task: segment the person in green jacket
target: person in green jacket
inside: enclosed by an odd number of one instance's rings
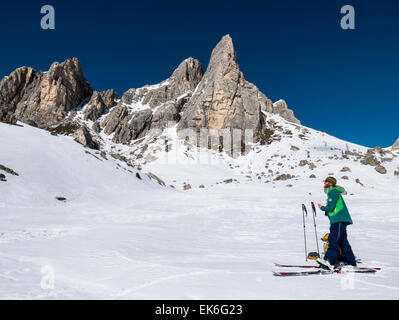
[[[347,237],[347,226],[353,223],[346,205],[342,196],[344,190],[336,186],[337,180],[333,177],[327,177],[324,182],[324,188],[327,188],[327,195],[328,197],[326,206],[318,205],[321,210],[325,212],[325,215],[330,219],[330,234],[328,238],[329,246],[324,258],[318,258],[316,261],[324,267],[332,270],[340,253],[340,249],[341,247],[343,257],[346,263],[353,266],[356,266],[356,260]]]

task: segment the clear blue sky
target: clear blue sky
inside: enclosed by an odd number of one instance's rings
[[[79,58],[85,75],[96,91],[113,88],[121,95],[129,88],[158,83],[167,78],[183,59],[191,56],[198,59],[206,70],[212,49],[224,34],[232,35],[240,67],[246,79],[256,85],[273,101],[284,98],[303,124],[349,141],[371,147],[377,146],[388,147],[399,137],[398,123],[399,117],[399,1],[391,0],[339,1],[335,0],[277,1],[165,1],[75,1],[32,1],[1,2],[0,18],[1,36],[0,77],[7,75],[16,68],[24,65],[47,71],[53,61],[61,61],[73,57]],[[342,30],[340,26],[341,6],[349,4],[355,8],[356,30]],[[40,8],[46,4],[54,5],[55,10],[56,30],[42,30]]]

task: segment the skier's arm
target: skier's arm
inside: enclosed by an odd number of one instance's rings
[[[326,206],[323,206],[320,208],[321,210],[326,212],[326,213],[330,212],[334,210],[336,206],[336,204],[339,198],[339,193],[337,190],[333,190],[329,193],[329,197],[328,197]]]

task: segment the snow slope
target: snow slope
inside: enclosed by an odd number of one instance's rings
[[[385,164],[388,173],[382,176],[371,167],[349,159],[341,159],[342,151],[348,149],[364,153],[367,149],[301,126],[297,129],[284,121],[282,131],[290,128],[293,134],[282,134],[280,142],[264,146],[255,146],[252,154],[234,159],[209,151],[203,151],[208,161],[197,161],[198,150],[179,144],[173,128],[166,130],[162,137],[148,147],[143,158],[150,152],[157,160],[133,163],[143,169],[139,173],[142,180],[136,177],[136,169],[107,155],[108,161],[97,152],[84,148],[66,136],[54,136],[47,132],[27,126],[19,127],[0,123],[0,164],[13,169],[19,176],[6,174],[7,182],[0,182],[0,298],[5,299],[390,299],[399,298],[399,218],[397,214],[399,178],[392,174],[399,164],[396,157]],[[362,258],[364,265],[381,266],[383,271],[373,275],[352,274],[295,278],[279,278],[272,275],[273,263],[304,263],[302,216],[299,204],[324,203],[325,199],[321,181],[328,173],[334,173],[349,193],[345,198],[355,224],[347,229],[355,255]],[[313,223],[310,215],[307,219],[307,238],[309,251],[316,251]],[[328,219],[319,212],[317,219],[318,238],[328,231]],[[113,146],[107,141],[106,147],[127,155],[135,148],[141,148],[140,143],[130,146]],[[149,170],[176,188],[160,186],[144,175]],[[296,175],[290,180],[275,180],[278,172]],[[318,166],[312,170],[297,163],[305,159]],[[171,147],[167,153],[163,145],[165,136]],[[182,191],[183,183],[190,183],[193,189]],[[351,171],[339,172],[345,166],[349,166]],[[58,201],[54,197],[65,197],[67,201]],[[348,175],[348,180],[339,179],[341,175]],[[305,132],[306,141],[298,136]],[[292,144],[300,150],[291,151]],[[222,181],[232,178],[232,184]],[[308,178],[312,172],[317,178]]]

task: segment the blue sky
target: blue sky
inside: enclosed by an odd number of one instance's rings
[[[303,124],[349,141],[371,147],[377,146],[388,147],[399,137],[398,123],[399,117],[398,89],[399,85],[399,2],[392,0],[338,1],[334,0],[278,1],[153,1],[46,1],[17,1],[1,4],[0,25],[2,32],[0,59],[0,77],[7,75],[16,68],[24,65],[47,71],[52,62],[74,57],[79,58],[85,75],[95,90],[115,89],[121,95],[129,88],[157,83],[169,77],[181,61],[190,56],[199,60],[206,70],[212,49],[224,34],[232,36],[241,70],[247,80],[255,84],[273,101],[284,98]],[[47,3],[55,8],[56,30],[42,30],[40,8]],[[355,30],[344,30],[340,28],[341,6],[351,4],[355,10]]]

